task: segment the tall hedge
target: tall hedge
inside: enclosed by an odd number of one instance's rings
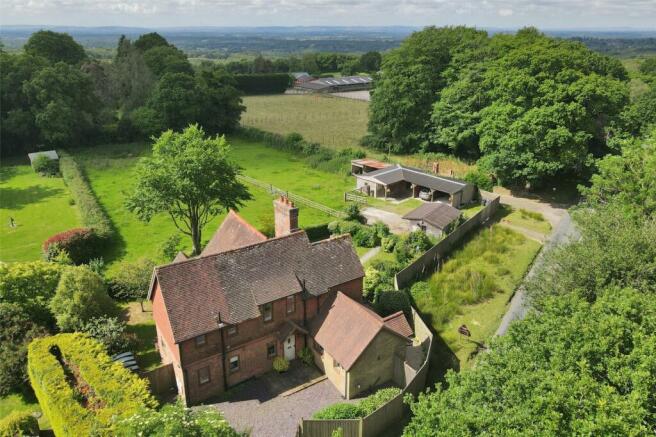
[[[103,210],[90,186],[88,181],[80,167],[73,157],[64,152],[60,152],[60,170],[65,183],[68,187],[80,211],[83,223],[85,227],[93,229],[101,239],[108,240],[113,236],[114,230],[110,220]]]
[[[32,436],[39,436],[39,427],[37,419],[28,411],[24,411],[20,412],[14,411],[4,418],[0,420],[0,437]]]
[[[286,89],[290,87],[293,83],[292,78],[288,73],[268,73],[266,74],[240,74],[234,76],[236,83],[236,88],[246,94],[275,94],[284,93]]]
[[[52,336],[34,340],[28,348],[28,372],[31,385],[42,409],[50,421],[56,436],[110,435],[117,420],[124,419],[148,408],[155,408],[157,404],[149,391],[147,382],[110,359],[101,343],[79,333]],[[81,392],[85,394],[88,402],[94,408],[86,408],[79,402]],[[65,372],[60,359],[67,367]],[[73,380],[78,381],[78,385],[74,386]]]

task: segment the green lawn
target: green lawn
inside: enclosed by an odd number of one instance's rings
[[[150,223],[143,223],[124,207],[125,198],[135,184],[134,168],[139,158],[150,153],[150,144],[120,144],[80,150],[74,154],[86,171],[92,187],[117,229],[121,240],[106,257],[106,261],[111,264],[118,260],[134,260],[143,256],[157,259],[159,248],[166,239],[177,232],[170,218],[165,213],[154,217]],[[308,167],[304,162],[288,153],[276,150],[260,144],[231,137],[233,159],[243,167],[244,174],[311,199],[337,209],[343,208],[343,192],[352,188],[354,181],[349,177],[318,171]],[[259,228],[271,227],[273,220],[272,196],[257,187],[248,186],[254,199],[248,202],[240,212],[245,218]],[[304,227],[328,222],[335,219],[320,211],[300,205],[300,225]],[[208,240],[219,225],[224,216],[220,216],[209,223],[203,230],[203,240]],[[191,248],[187,237],[182,237],[187,251]]]
[[[388,201],[383,199],[368,197],[367,200],[369,206],[391,212],[402,216],[418,207],[424,203],[420,199],[410,198],[398,203],[393,201]]]
[[[0,169],[0,260],[5,262],[34,260],[41,258],[41,246],[44,240],[56,233],[61,232],[80,225],[78,212],[75,206],[69,203],[72,199],[62,179],[58,177],[54,178],[38,176],[29,165],[16,163],[15,165],[3,165]],[[15,220],[16,227],[9,227],[10,217]]]
[[[544,218],[542,214],[519,209],[520,210],[514,210],[509,214],[503,218],[503,222],[507,222],[511,225],[520,227],[546,235],[551,232],[551,224]]]
[[[247,96],[243,98],[246,111],[242,116],[242,124],[283,135],[292,132],[298,132],[306,139],[313,142],[318,142],[325,146],[341,149],[347,147],[358,148],[360,139],[366,134],[368,119],[368,103],[344,98],[335,98],[311,94],[309,95],[289,95]]]
[[[429,289],[427,293],[416,293],[413,297],[418,308],[439,334],[446,345],[459,359],[461,368],[470,366],[472,355],[478,348],[475,343],[461,339],[456,328],[465,323],[472,333],[471,340],[485,344],[496,330],[514,290],[521,281],[541,246],[538,242],[529,239],[518,233],[497,224],[489,228],[482,228],[472,235],[443,265],[441,271],[432,275],[428,281]]]
[[[28,411],[32,413],[41,413],[41,410],[37,401],[33,398],[28,398],[21,394],[11,394],[0,398],[0,419],[4,418],[12,412],[17,411]],[[42,431],[50,428],[49,421],[45,415],[41,415],[39,419],[39,426]]]

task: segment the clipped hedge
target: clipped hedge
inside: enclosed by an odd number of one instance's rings
[[[235,83],[236,88],[246,94],[275,94],[284,93],[286,89],[292,85],[293,81],[291,75],[284,73],[266,73],[262,74],[238,74],[234,76],[236,84]]]
[[[318,411],[313,414],[313,419],[328,420],[351,419],[363,418],[369,415],[401,393],[401,389],[396,387],[390,387],[381,389],[356,403],[352,404],[348,403],[338,403],[332,404]]]
[[[103,242],[94,229],[86,228],[75,228],[54,235],[48,238],[43,244],[42,248],[45,258],[50,261],[57,256],[59,251],[65,251],[73,262],[76,264],[88,263],[91,259],[101,256]]]
[[[103,435],[111,434],[114,423],[118,420],[127,418],[147,408],[155,408],[157,404],[149,391],[147,382],[125,368],[120,364],[112,361],[102,344],[80,333],[58,335],[37,339],[30,344],[28,350],[28,373],[31,384],[42,410],[47,416],[56,435],[60,436]],[[84,394],[88,407],[83,406],[80,400]],[[66,372],[59,360],[57,354],[66,365]],[[79,382],[74,388],[74,380]]]
[[[29,412],[25,411],[19,412],[14,411],[0,421],[0,437],[31,436],[38,436],[40,431],[37,419]]]
[[[80,211],[82,219],[83,225],[88,228],[93,229],[98,236],[103,240],[108,240],[114,236],[114,230],[110,220],[100,205],[82,170],[73,157],[64,152],[60,152],[60,169],[64,182],[68,187]]]

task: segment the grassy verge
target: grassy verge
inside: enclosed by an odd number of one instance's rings
[[[292,132],[298,132],[307,140],[320,143],[325,146],[341,149],[347,147],[358,148],[360,139],[366,134],[368,119],[368,103],[359,101],[315,95],[272,95],[270,96],[247,96],[243,98],[246,111],[242,116],[242,124],[283,135]]]
[[[150,154],[150,144],[119,144],[81,150],[76,153],[76,157],[83,166],[93,189],[103,207],[108,213],[118,233],[117,242],[107,254],[106,259],[110,265],[110,272],[116,260],[135,260],[141,257],[157,258],[158,250],[168,237],[178,232],[166,214],[157,215],[148,223],[143,223],[124,207],[125,198],[135,184],[134,168],[139,158]],[[354,182],[351,178],[310,168],[301,160],[288,153],[270,148],[258,143],[230,137],[233,159],[242,167],[245,174],[337,209],[343,208],[343,192],[352,188]],[[253,197],[240,212],[246,219],[261,229],[271,228],[273,222],[272,195],[252,186],[248,186]],[[322,212],[300,205],[300,226],[305,227],[328,222],[334,219]],[[208,240],[221,222],[223,215],[211,221],[203,230],[203,239]],[[184,237],[185,250],[191,249],[188,239]]]
[[[472,355],[478,349],[475,343],[461,340],[456,328],[462,324],[466,324],[472,333],[471,340],[481,343],[486,343],[495,331],[513,292],[522,279],[541,246],[538,242],[531,240],[516,232],[498,225],[489,228],[482,228],[471,236],[443,265],[441,270],[430,277],[427,291],[414,293],[413,297],[418,308],[460,362],[461,368],[470,366]]]
[[[0,170],[0,261],[7,262],[41,259],[41,244],[52,235],[80,225],[80,217],[69,192],[60,177],[43,177],[36,174],[29,165],[16,163],[13,165],[3,165]],[[14,219],[16,226],[10,227],[10,216]]]
[[[514,226],[516,226],[545,235],[549,234],[552,230],[550,223],[546,220],[542,214],[521,209],[517,210],[514,210],[504,217],[502,221]]]
[[[381,199],[370,197],[367,198],[368,206],[394,213],[402,216],[418,207],[424,203],[420,199],[410,198],[398,203]]]
[[[41,414],[39,418],[39,426],[41,430],[46,430],[51,428],[47,417],[41,413],[40,406],[35,398],[26,396],[21,394],[11,394],[0,398],[0,419],[4,418],[12,412],[16,411],[18,412],[27,411],[31,413],[37,413]]]

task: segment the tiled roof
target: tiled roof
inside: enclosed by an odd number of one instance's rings
[[[384,322],[387,327],[405,337],[409,337],[413,335],[413,331],[404,314],[402,310],[396,313],[388,316],[383,319]]]
[[[260,316],[260,305],[300,292],[305,288],[310,294],[317,295],[327,292],[329,288],[364,276],[362,266],[354,250],[349,236],[333,238],[312,244],[303,230],[288,235],[263,241],[233,250],[217,253],[159,267],[155,272],[169,317],[175,342],[179,342],[216,329],[219,312],[222,321],[233,324]]]
[[[265,240],[268,238],[255,228],[234,211],[230,210],[228,214],[202,252],[200,256],[205,256],[231,250],[248,245],[254,244]]]
[[[172,262],[175,263],[188,260],[188,257],[181,251],[179,251],[177,255],[175,257]]]
[[[439,229],[444,229],[451,223],[457,219],[461,214],[460,210],[450,205],[439,202],[425,203],[403,216],[403,219],[410,220],[421,220]]]
[[[322,306],[318,315],[310,324],[310,332],[317,343],[347,371],[352,367],[360,356],[374,339],[383,329],[401,337],[405,341],[410,341],[406,336],[386,325],[385,320],[368,308],[339,291],[334,298],[325,302]]]
[[[352,164],[370,167],[372,168],[381,169],[389,167],[391,164],[383,162],[378,160],[370,159],[353,159],[355,160],[351,160]]]
[[[451,194],[461,191],[468,183],[451,178],[429,174],[421,170],[415,168],[403,166],[399,164],[395,165],[357,176],[361,178],[373,180],[384,185],[388,185],[402,181],[410,182],[410,183],[431,189]]]

